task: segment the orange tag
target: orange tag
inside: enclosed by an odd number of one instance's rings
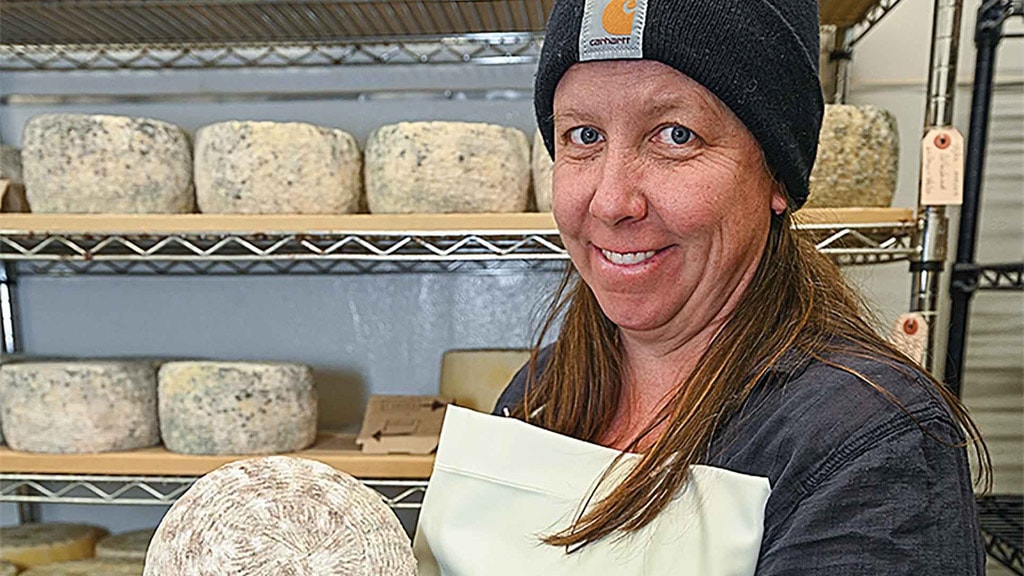
[[[922,156],[920,201],[921,205],[961,205],[963,201],[964,155],[964,140],[959,131],[952,127],[929,129],[922,142]]]

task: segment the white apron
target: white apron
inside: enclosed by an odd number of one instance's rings
[[[421,576],[655,576],[666,575],[737,576],[754,574],[762,536],[764,508],[771,490],[767,479],[707,466],[693,466],[689,483],[655,520],[638,532],[622,538],[608,537],[567,556],[565,549],[544,545],[539,539],[568,527],[598,479],[620,452],[547,431],[515,419],[482,414],[454,406],[448,406],[434,468],[420,515],[416,546]],[[640,456],[631,454],[624,458],[627,468],[636,464]],[[616,479],[603,483],[600,494],[607,492]]]

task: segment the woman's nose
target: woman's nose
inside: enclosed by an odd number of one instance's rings
[[[628,152],[617,152],[609,151],[600,167],[601,173],[589,205],[589,214],[608,226],[615,226],[624,223],[643,219],[647,214],[647,201],[642,191],[642,177],[638,158]]]

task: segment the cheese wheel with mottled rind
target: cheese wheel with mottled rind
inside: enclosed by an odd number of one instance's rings
[[[362,191],[362,157],[355,139],[347,133],[340,130],[300,123],[241,121],[232,121],[205,126],[196,132],[195,175],[197,203],[200,213],[280,214],[342,214],[357,212]]]
[[[0,368],[0,390],[3,436],[12,449],[40,453],[93,453],[128,450],[152,446],[160,442],[157,417],[157,390],[155,365],[147,361],[126,361],[96,360],[92,361],[26,362],[6,364]]]
[[[96,557],[108,559],[121,559],[144,560],[149,543],[155,531],[155,527],[107,536],[96,543]]]
[[[805,206],[813,208],[836,207],[890,207],[895,192],[898,174],[899,141],[895,116],[890,112],[873,106],[827,105],[825,110],[815,165],[810,176],[810,196]]]
[[[525,135],[517,129],[481,123],[449,122],[405,122],[378,128],[368,139],[365,156],[365,176],[368,205],[371,213],[493,213],[524,212],[528,207],[530,175],[529,146]]]
[[[64,562],[37,567],[22,573],[21,576],[142,576],[144,571],[143,561],[135,560],[90,559],[71,562]]]
[[[46,114],[32,117],[25,125],[22,143],[22,159],[27,199],[34,213],[188,213],[194,210],[191,147],[187,133],[177,126],[155,119],[99,115],[67,114]]]
[[[536,205],[539,212],[550,212],[552,208],[552,182],[553,162],[545,146],[541,133],[538,129],[535,133],[532,151],[532,160],[531,164],[533,188]]]
[[[199,479],[167,512],[156,532],[147,553],[145,576],[218,576],[237,573],[252,576],[300,576],[325,574],[353,576],[413,576],[417,569],[409,540],[393,512],[385,505],[379,494],[351,477],[324,464],[310,460],[277,456],[237,461],[224,466]]]
[[[217,455],[267,454],[296,451],[308,447],[316,440],[317,395],[309,368],[303,365],[242,362],[172,362],[163,365],[159,372],[159,411],[161,435],[167,449],[179,453]]]
[[[80,524],[46,523],[34,524],[0,527],[0,559],[24,568],[60,562],[90,558],[94,555],[94,548],[97,540],[108,533],[104,528]]]

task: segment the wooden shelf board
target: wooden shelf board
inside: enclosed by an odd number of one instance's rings
[[[822,25],[835,25],[840,28],[845,28],[855,25],[864,19],[870,9],[878,4],[878,0],[819,0],[819,17]]]
[[[96,475],[162,476],[201,476],[229,462],[256,456],[201,456],[172,453],[161,446],[131,451],[94,454],[44,454],[20,452],[5,446],[0,448],[0,473]],[[287,455],[317,460],[358,478],[387,479],[420,479],[429,477],[433,467],[434,455],[369,455],[361,453],[354,441],[356,435],[321,431],[315,444],[308,449]]]
[[[60,234],[122,234],[126,235],[189,234],[277,234],[300,233],[320,234],[371,233],[444,233],[448,232],[511,233],[550,232],[557,229],[551,213],[511,213],[507,214],[445,214],[375,215],[365,214],[326,216],[318,215],[219,215],[196,214],[174,215],[83,215],[61,214],[3,214],[0,218],[0,234],[30,234],[37,235]],[[906,208],[857,208],[823,209],[808,208],[795,213],[798,222],[812,224],[850,224],[903,222],[914,220],[913,210]]]

